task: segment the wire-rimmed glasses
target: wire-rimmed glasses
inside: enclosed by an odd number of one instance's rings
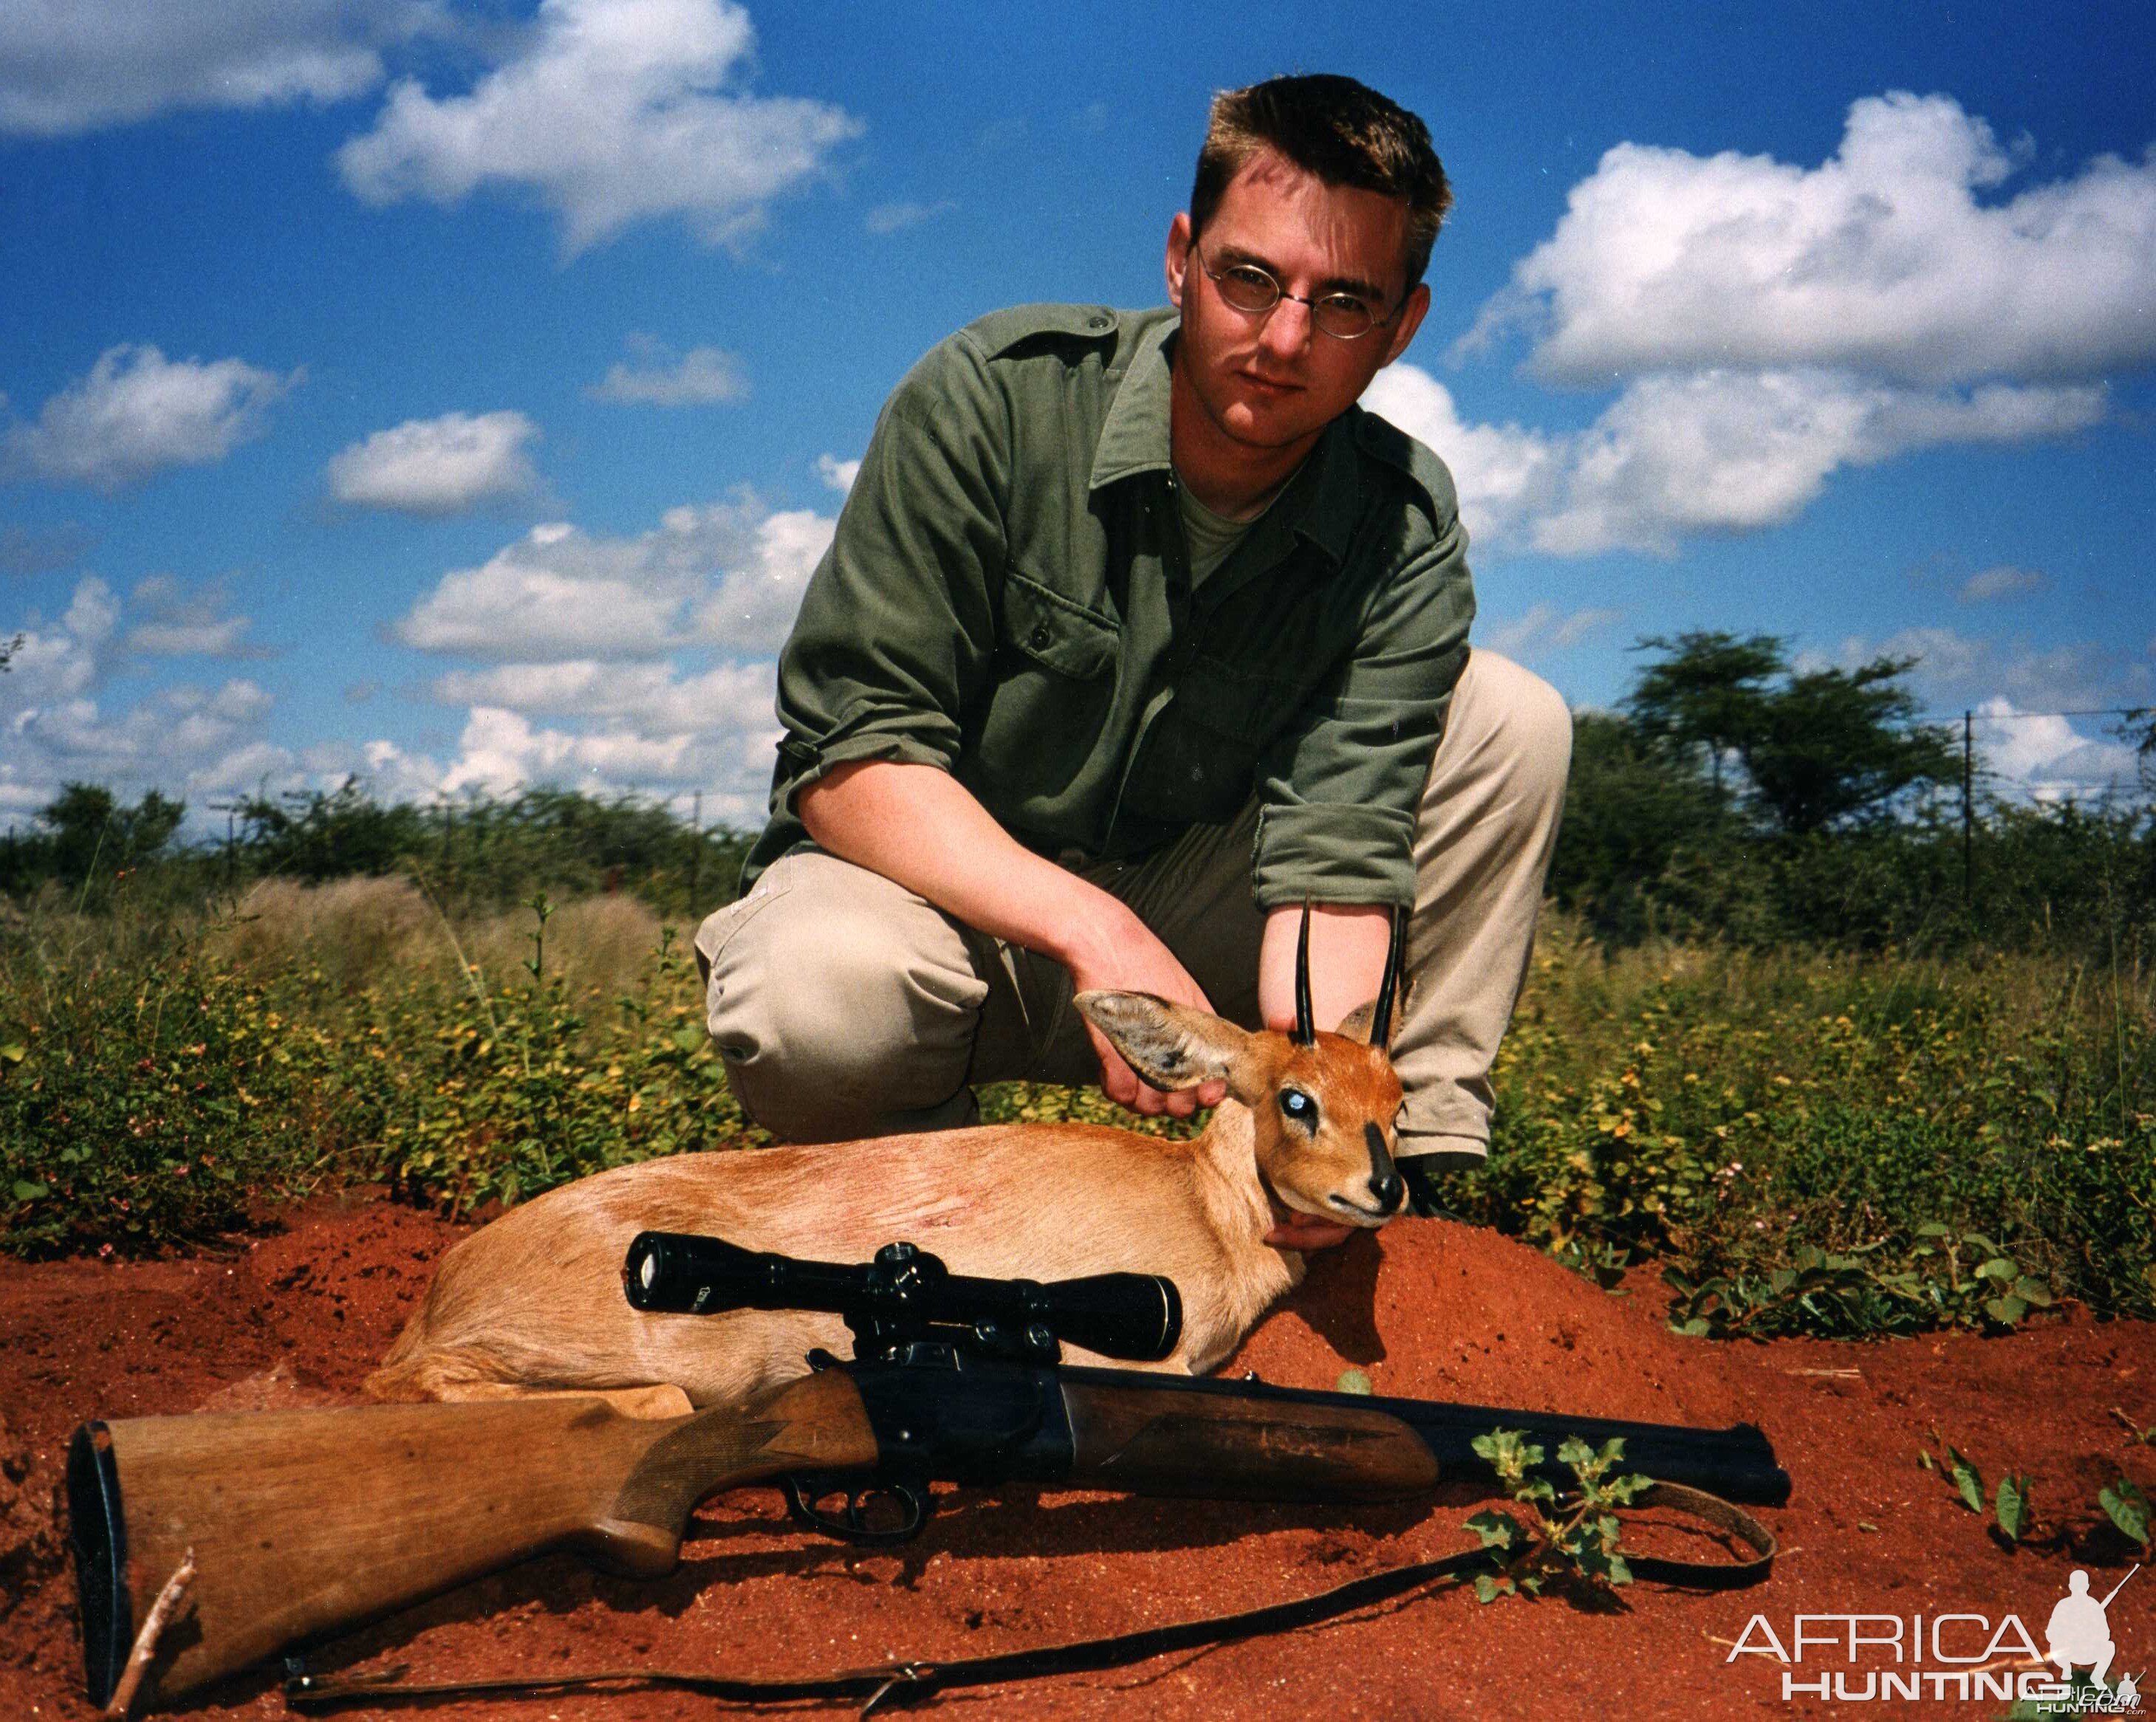
[[[1205,262],[1194,242],[1190,253],[1232,310],[1257,317],[1270,313],[1284,297],[1309,307],[1314,328],[1334,340],[1358,340],[1391,317],[1380,316],[1363,296],[1342,290],[1311,298],[1288,293],[1270,272],[1252,263],[1235,263],[1217,271]]]

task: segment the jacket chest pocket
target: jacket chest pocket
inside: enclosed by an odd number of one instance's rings
[[[1121,643],[1121,631],[1116,622],[1084,607],[1013,570],[1006,575],[998,655],[1029,661],[1063,676],[1081,680],[1097,676],[1114,665]]]

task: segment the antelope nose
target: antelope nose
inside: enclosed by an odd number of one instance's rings
[[[1389,1216],[1400,1207],[1404,1195],[1404,1182],[1386,1145],[1384,1134],[1374,1122],[1365,1124],[1365,1135],[1371,1158],[1372,1173],[1368,1186],[1381,1213]]]

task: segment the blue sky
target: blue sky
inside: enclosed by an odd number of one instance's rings
[[[771,662],[885,393],[920,351],[985,310],[1030,300],[1152,304],[1211,92],[1286,70],[1343,70],[1424,115],[1456,187],[1422,335],[1368,400],[1434,446],[1460,479],[1482,607],[1476,639],[1527,661],[1581,705],[1620,695],[1640,635],[1708,626],[1788,634],[1809,663],[1911,653],[1928,705],[2003,715],[2156,703],[2156,28],[2145,6],[1788,5],[1702,26],[1708,10],[1607,6],[920,8],[676,0],[17,0],[0,14],[0,640],[23,637],[0,689],[0,821],[23,820],[69,779],[213,800],[366,778],[381,793],[420,797],[541,782],[682,798],[742,825],[757,820],[771,751]],[[2102,719],[2034,718],[1979,724],[2000,783],[2056,791],[2132,774]]]

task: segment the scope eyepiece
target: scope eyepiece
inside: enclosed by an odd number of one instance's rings
[[[887,1344],[933,1337],[968,1349],[1002,1354],[1015,1345],[1036,1355],[1053,1356],[1057,1340],[1118,1360],[1155,1361],[1169,1356],[1179,1338],[1183,1315],[1174,1282],[1160,1276],[1119,1272],[1050,1283],[952,1276],[939,1258],[908,1243],[887,1244],[870,1264],[830,1263],[746,1249],[716,1237],[647,1231],[634,1238],[624,1259],[623,1287],[631,1306],[649,1313],[711,1314],[741,1309],[816,1310],[843,1315],[857,1334]]]

